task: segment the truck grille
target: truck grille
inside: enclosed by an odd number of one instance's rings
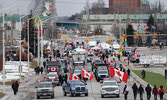
[[[76,87],[76,90],[80,91],[81,90],[85,90],[85,87]]]
[[[105,88],[106,91],[115,91],[117,89],[113,88]]]
[[[50,90],[48,89],[43,89],[40,91],[44,92],[48,92]]]

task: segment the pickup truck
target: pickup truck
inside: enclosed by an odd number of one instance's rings
[[[106,66],[102,66],[104,67],[98,67],[95,72],[95,74],[94,72],[97,82],[99,82],[101,80],[105,79],[103,78],[108,78],[109,76],[109,72]]]
[[[63,84],[62,87],[64,95],[65,97],[67,94],[71,94],[69,95],[74,96],[75,94],[78,95],[85,94],[83,95],[88,96],[88,90],[86,85],[83,81],[79,80],[70,80],[66,83],[68,84]]]

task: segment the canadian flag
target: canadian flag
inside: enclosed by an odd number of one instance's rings
[[[111,66],[109,67],[110,71],[110,76],[114,77],[112,76],[119,77],[123,82],[127,83],[128,75],[126,72],[123,72],[116,69],[113,69],[115,68]]]
[[[70,75],[69,80],[80,80],[80,77],[76,76],[74,76],[71,72]]]
[[[144,28],[149,29],[149,27],[145,25],[144,24]]]
[[[53,67],[51,68],[50,66],[49,71],[52,72],[57,72],[58,70],[58,68],[57,67]]]
[[[81,72],[81,77],[85,78],[89,78],[87,79],[92,80],[94,76],[86,71],[87,70],[82,69]]]

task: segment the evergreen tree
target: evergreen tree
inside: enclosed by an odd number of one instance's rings
[[[147,25],[149,28],[150,29],[146,29],[150,32],[151,32],[152,28],[153,25],[155,28],[154,23],[154,19],[152,15],[153,14],[151,14],[147,23]]]
[[[139,35],[138,45],[141,46],[143,45],[142,37],[140,36]]]
[[[151,46],[152,42],[152,37],[151,36],[147,36],[146,43],[147,46]]]
[[[132,25],[130,23],[127,28],[127,35],[134,35],[134,30]],[[133,44],[134,38],[133,36],[127,36],[127,45],[129,46]]]
[[[30,18],[29,23],[29,37],[30,43],[29,41],[30,49],[30,53],[31,51],[34,55],[34,42],[35,40],[35,52],[38,52],[37,51],[37,44],[36,46],[37,40],[37,34],[35,34],[35,24],[34,26],[35,23],[33,17],[33,15],[32,10],[29,16],[29,20]],[[38,53],[35,53],[36,54]]]

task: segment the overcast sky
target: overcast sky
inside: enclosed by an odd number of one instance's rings
[[[84,6],[86,6],[86,0],[54,0],[56,1],[56,5],[57,11],[58,16],[69,16],[73,14],[77,13],[84,9]],[[8,13],[14,13],[18,14],[20,12],[21,14],[25,14],[27,11],[27,4],[29,4],[28,8],[29,7],[30,8],[34,6],[34,4],[33,6],[35,0],[0,0],[1,9],[2,8],[6,8],[10,6],[14,5],[21,1],[24,1],[21,4],[16,6],[16,7],[9,10]],[[160,0],[164,5],[167,9],[167,0]],[[99,1],[97,0],[89,0],[90,5],[94,2]],[[106,4],[106,7],[108,7],[108,4],[109,0],[104,0]],[[152,3],[156,2],[154,1],[160,1],[158,0],[148,0]],[[30,10],[29,8],[28,10]]]

